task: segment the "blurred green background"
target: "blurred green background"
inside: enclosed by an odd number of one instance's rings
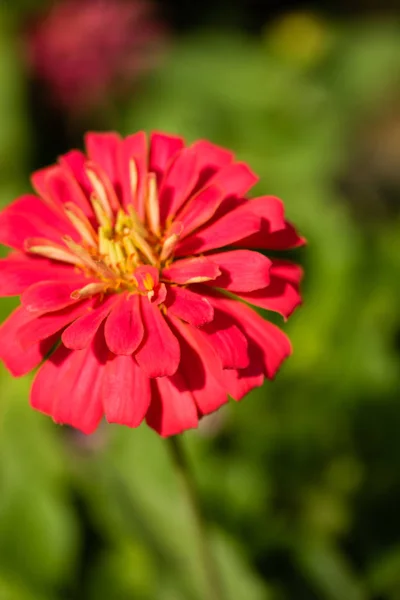
[[[261,176],[256,192],[282,196],[289,216],[308,240],[308,246],[291,255],[305,266],[304,306],[283,326],[293,341],[294,353],[274,381],[204,421],[200,430],[184,434],[184,443],[195,467],[215,557],[223,577],[227,598],[238,600],[400,600],[400,26],[396,13],[369,12],[360,0],[352,15],[301,6],[268,9],[268,3],[208,1],[203,7],[173,0],[154,8],[163,29],[162,49],[149,69],[102,94],[88,110],[59,105],[51,95],[51,81],[43,82],[29,62],[29,25],[46,7],[42,2],[0,0],[0,201],[3,206],[28,189],[30,172],[55,160],[58,154],[81,143],[86,129],[116,129],[125,134],[141,129],[159,129],[185,136],[190,141],[204,137],[233,150]],[[131,600],[202,600],[207,596],[195,530],[163,441],[145,427],[135,430],[106,425],[90,438],[60,427],[28,407],[29,377],[14,381],[2,367],[0,375],[0,600]],[[0,315],[4,319],[17,301],[1,300]],[[65,29],[75,36],[75,23],[65,22]]]

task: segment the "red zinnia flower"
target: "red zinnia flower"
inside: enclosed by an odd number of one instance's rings
[[[258,179],[244,163],[236,162],[230,152],[203,140],[185,148],[183,139],[153,132],[148,151],[146,135],[142,131],[123,140],[115,133],[89,134],[86,139],[87,156],[75,150],[61,157],[58,164],[35,173],[32,180],[38,195],[24,195],[0,213],[0,241],[15,250],[1,262],[0,295],[21,295],[21,304],[0,328],[0,356],[13,375],[19,376],[31,371],[51,352],[36,376],[31,391],[31,405],[61,423],[67,423],[90,434],[104,415],[108,421],[136,427],[144,420],[165,437],[197,426],[199,417],[220,408],[229,395],[238,400],[267,377],[271,379],[291,350],[289,339],[274,325],[266,321],[247,304],[277,311],[287,318],[301,300],[299,293],[301,268],[289,262],[266,257],[250,248],[282,250],[304,243],[285,218],[282,202],[271,195],[249,200],[243,197]]]
[[[26,38],[27,44],[28,60],[37,77],[46,83],[55,101],[68,108],[76,109],[87,108],[101,101],[104,96],[108,96],[111,88],[124,86],[154,64],[155,54],[163,36],[161,29],[154,17],[153,4],[139,0],[65,0],[54,3],[46,15],[32,25]]]

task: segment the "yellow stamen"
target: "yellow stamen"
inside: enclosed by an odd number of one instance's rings
[[[71,293],[71,298],[77,300],[84,299],[99,293],[104,292],[107,286],[105,283],[99,283],[91,283],[85,286],[79,290],[75,290],[75,291]]]
[[[157,265],[157,260],[149,244],[136,232],[132,230],[131,235],[133,242],[137,248],[152,265]]]
[[[129,172],[130,186],[133,200],[136,199],[138,184],[138,172],[136,163],[134,159],[130,159],[129,164]]]
[[[27,252],[45,257],[54,260],[64,262],[69,264],[78,265],[82,264],[81,263],[80,259],[65,248],[47,240],[38,238],[27,239],[24,245]]]
[[[83,247],[76,243],[68,236],[64,236],[63,239],[64,242],[72,253],[78,258],[80,263],[86,266],[91,269],[96,270],[96,264],[93,259],[90,255]]]
[[[149,291],[153,290],[154,286],[154,280],[150,273],[146,273],[146,274],[143,280],[143,284],[147,291]]]
[[[145,205],[147,218],[149,225],[150,230],[157,236],[161,235],[160,234],[160,223],[159,202],[157,188],[157,184],[156,175],[153,173],[148,173],[147,178],[147,184]]]
[[[165,239],[161,252],[160,256],[160,260],[163,261],[167,260],[171,255],[173,252],[176,246],[179,239],[179,235],[175,233],[174,233]]]
[[[85,170],[88,178],[94,190],[95,194],[99,201],[104,211],[108,216],[108,217],[112,218],[113,212],[108,196],[106,188],[104,184],[99,177],[96,172],[87,166]]]
[[[80,208],[76,205],[72,203],[67,203],[64,205],[64,209],[67,216],[84,241],[91,247],[97,247],[97,235],[89,220]]]
[[[111,220],[104,210],[102,205],[96,196],[96,195],[92,194],[90,198],[91,203],[97,219],[98,223],[103,227],[111,231],[112,225]]]

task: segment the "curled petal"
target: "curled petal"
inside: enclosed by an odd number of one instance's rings
[[[208,299],[188,289],[173,286],[169,286],[165,305],[169,313],[195,326],[201,326],[212,321],[214,316],[214,311]]]
[[[170,266],[163,269],[162,274],[163,278],[169,281],[183,285],[193,283],[198,283],[216,279],[221,273],[219,266],[206,257],[194,257],[173,262]]]
[[[4,363],[6,367],[14,377],[19,377],[26,374],[39,365],[45,356],[50,350],[56,341],[53,337],[46,340],[41,340],[25,348],[21,343],[19,332],[23,326],[30,323],[32,319],[32,314],[27,311],[22,307],[18,307],[6,320],[0,327],[0,335],[2,342],[0,346],[0,358]]]
[[[248,292],[260,289],[266,287],[270,281],[270,276],[271,260],[259,253],[246,250],[234,250],[229,252],[214,253],[207,256],[207,258],[217,265],[221,271],[221,275],[208,284],[210,285],[237,292],[241,291]]]

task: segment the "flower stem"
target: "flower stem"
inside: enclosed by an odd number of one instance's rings
[[[201,503],[192,470],[191,470],[182,441],[180,436],[168,437],[166,441],[169,447],[170,453],[178,475],[194,520],[197,532],[198,542],[205,574],[207,578],[208,590],[208,598],[211,600],[225,600],[225,595],[219,572],[215,561],[212,554],[212,550],[207,533],[207,524],[202,510]]]

